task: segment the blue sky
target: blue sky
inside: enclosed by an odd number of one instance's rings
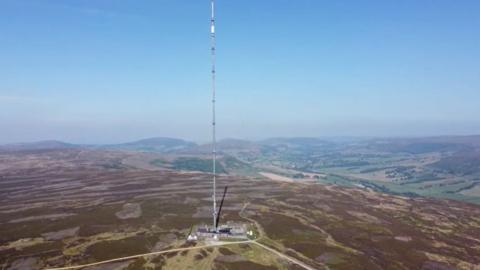
[[[412,136],[480,133],[480,1],[414,0],[397,1],[249,0],[217,0],[218,106],[218,134],[220,138],[231,137],[256,139],[275,136]],[[0,7],[0,143],[54,139],[80,143],[111,143],[156,136],[178,137],[198,141],[208,140],[210,135],[210,97],[209,0],[169,1],[118,1],[112,0],[84,1],[53,1],[1,0]]]

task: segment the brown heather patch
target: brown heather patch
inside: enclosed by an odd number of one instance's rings
[[[8,166],[2,170],[0,185],[0,244],[4,246],[23,238],[36,239],[56,235],[50,234],[79,227],[77,234],[64,233],[61,237],[19,249],[10,248],[0,251],[0,265],[7,269],[16,258],[37,257],[39,265],[50,261],[52,266],[61,266],[65,263],[74,264],[151,251],[159,241],[165,247],[186,246],[184,240],[191,226],[212,221],[210,216],[195,216],[196,210],[210,207],[210,175],[195,173],[178,173],[173,171],[137,169],[131,167],[113,166],[134,154],[96,151],[81,153],[75,150],[6,156]],[[260,241],[319,269],[325,264],[334,269],[440,269],[473,269],[480,264],[480,206],[443,200],[405,198],[356,189],[310,184],[286,183],[242,177],[220,176],[219,187],[230,186],[221,220],[245,220],[238,214],[242,205],[248,203],[243,216],[257,221],[264,236]],[[276,256],[248,245],[242,245],[225,249],[211,248],[133,261],[128,268],[137,269],[153,264],[155,268],[197,266],[207,269],[278,269],[296,269],[293,265],[279,264]],[[138,217],[120,220],[116,215],[126,204],[141,205],[141,213]],[[214,260],[218,256],[242,255],[250,260],[246,262]],[[18,219],[45,216],[61,213],[75,214],[57,219]],[[172,236],[169,241],[164,241],[168,235]],[[20,221],[13,224],[10,220]]]

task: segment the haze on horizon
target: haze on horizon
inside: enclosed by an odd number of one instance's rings
[[[480,22],[478,1],[329,1],[297,0],[231,1],[219,0],[217,16],[218,90],[218,134],[220,138],[260,138],[284,136],[420,136],[480,133]],[[158,136],[176,137],[197,141],[207,141],[210,137],[210,92],[209,9],[205,1],[112,1],[46,1],[5,0],[0,3],[0,143],[56,139],[76,143],[114,143]]]

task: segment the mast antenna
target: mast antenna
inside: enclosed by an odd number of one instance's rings
[[[215,24],[215,0],[211,0],[211,25],[210,29],[211,43],[211,59],[212,93],[212,165],[213,187],[213,193],[212,197],[213,201],[213,229],[216,233],[218,224],[217,223],[216,193],[216,125],[215,107],[216,85],[216,51]]]

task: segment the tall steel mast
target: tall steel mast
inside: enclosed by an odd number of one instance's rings
[[[212,168],[213,180],[213,228],[216,232],[218,224],[216,224],[217,220],[216,195],[216,134],[215,119],[216,121],[215,112],[215,99],[216,85],[215,81],[216,73],[215,67],[216,61],[215,53],[216,48],[215,29],[215,0],[211,0],[211,61],[211,65],[212,87],[212,149],[212,160],[213,166]]]

